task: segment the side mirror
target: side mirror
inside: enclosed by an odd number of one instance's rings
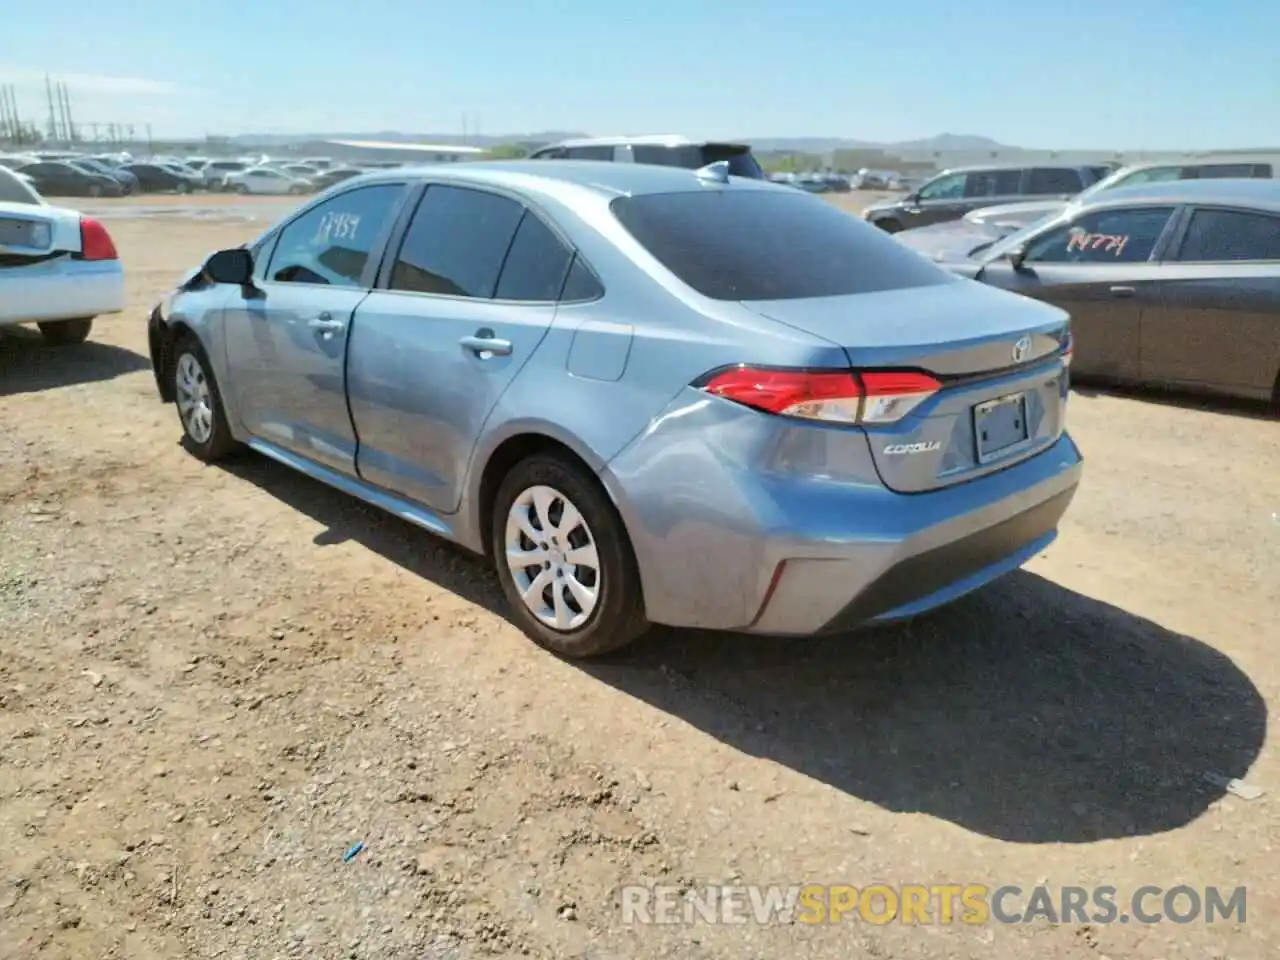
[[[251,285],[254,265],[251,253],[244,249],[226,249],[212,254],[205,263],[203,269],[204,274],[214,283],[246,286]]]
[[[1027,247],[1019,245],[1010,250],[1005,254],[1005,258],[1010,264],[1015,271],[1022,270],[1027,253]]]

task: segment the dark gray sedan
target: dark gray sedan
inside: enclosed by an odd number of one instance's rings
[[[935,249],[933,259],[963,276],[1060,306],[1072,313],[1074,341],[1073,375],[1280,402],[1280,181],[1254,179],[1167,182],[1113,190],[1092,201],[1072,203],[1061,214],[988,244],[972,233],[957,234],[957,246],[949,252]]]

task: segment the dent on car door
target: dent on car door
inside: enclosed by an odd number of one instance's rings
[[[1058,305],[1071,314],[1074,340],[1073,375],[1136,382],[1141,376],[1141,319],[1146,311],[1160,308],[1158,283],[1162,268],[1150,259],[1173,213],[1173,207],[1152,208],[1103,210],[1081,215],[1072,222],[1051,227],[1029,241],[1023,266],[1016,270],[1006,262],[991,263],[984,272],[984,281]]]
[[[357,464],[362,478],[447,514],[458,508],[470,458],[485,422],[496,403],[541,342],[555,315],[556,303],[574,256],[570,248],[542,218],[513,198],[480,190],[437,184],[426,189],[383,281],[356,312],[347,370],[351,412],[360,440]]]
[[[367,296],[387,233],[406,189],[401,183],[357,187],[310,208],[279,230],[267,265],[259,267],[255,288],[237,292],[228,302],[224,314],[227,362],[235,411],[245,430],[257,438],[343,472],[354,472],[356,438],[347,407],[344,368],[352,315],[357,305]]]
[[[1203,207],[1192,212],[1175,256],[1171,257],[1161,283],[1162,311],[1143,320],[1143,379],[1175,386],[1195,387],[1260,399],[1269,399],[1280,380],[1280,217],[1255,211]]]

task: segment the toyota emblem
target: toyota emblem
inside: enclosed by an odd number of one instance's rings
[[[1024,336],[1017,340],[1012,347],[1012,359],[1014,363],[1020,363],[1024,361],[1030,353],[1032,342],[1030,336]]]

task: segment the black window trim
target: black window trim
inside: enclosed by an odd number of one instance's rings
[[[268,233],[254,242],[254,246],[260,246],[267,251],[265,264],[269,266],[277,250],[278,242],[284,231],[320,206],[361,190],[373,187],[397,186],[402,188],[400,196],[393,202],[404,206],[410,182],[406,180],[377,180],[363,183],[341,191],[319,195],[284,222],[278,224]],[[397,212],[382,229],[372,245],[358,284],[354,287],[341,289],[372,289],[393,227],[398,221],[401,212]],[[305,281],[273,281],[264,266],[261,277],[255,280],[262,284],[281,284],[288,287],[306,287],[320,289],[332,289],[332,285],[312,283]],[[255,274],[257,271],[257,263],[255,258]]]
[[[401,214],[396,218],[382,253],[381,261],[374,278],[372,289],[386,294],[520,306],[548,306],[597,302],[602,299],[606,291],[599,274],[555,221],[538,203],[524,196],[496,185],[483,184],[443,177],[437,177],[427,180],[417,181],[404,199]],[[433,186],[445,186],[493,194],[518,203],[526,211],[517,225],[530,213],[538,217],[553,235],[562,242],[571,255],[561,286],[562,292],[575,263],[580,261],[596,281],[601,293],[593,298],[568,301],[559,299],[553,301],[500,299],[496,297],[482,298],[451,294],[393,289],[390,285],[394,267],[403,247],[409,227],[428,189]],[[499,282],[515,237],[514,231],[498,271]]]
[[[1152,209],[1172,208],[1172,214],[1154,243],[1151,254],[1145,261],[1087,262],[1086,266],[1118,267],[1125,266],[1130,268],[1142,264],[1157,264],[1165,262],[1163,258],[1170,249],[1177,249],[1188,218],[1187,205],[1175,203],[1163,203],[1144,200],[1084,209],[1070,221],[1062,221],[1052,224],[1026,240],[1025,247],[1029,248],[1049,233],[1075,223],[1082,217],[1110,211],[1136,211]],[[1026,263],[1033,267],[1037,263],[1047,267],[1082,265],[1061,261],[1036,261],[1027,259]]]
[[[1153,251],[1153,261],[1156,253],[1160,254],[1158,261],[1163,264],[1215,265],[1271,264],[1280,263],[1280,259],[1254,260],[1180,260],[1180,254],[1186,239],[1193,215],[1200,210],[1211,210],[1245,214],[1272,218],[1280,226],[1280,213],[1244,206],[1237,204],[1204,202],[1183,205],[1181,209],[1181,217],[1175,233],[1168,238],[1168,243],[1164,248]]]

